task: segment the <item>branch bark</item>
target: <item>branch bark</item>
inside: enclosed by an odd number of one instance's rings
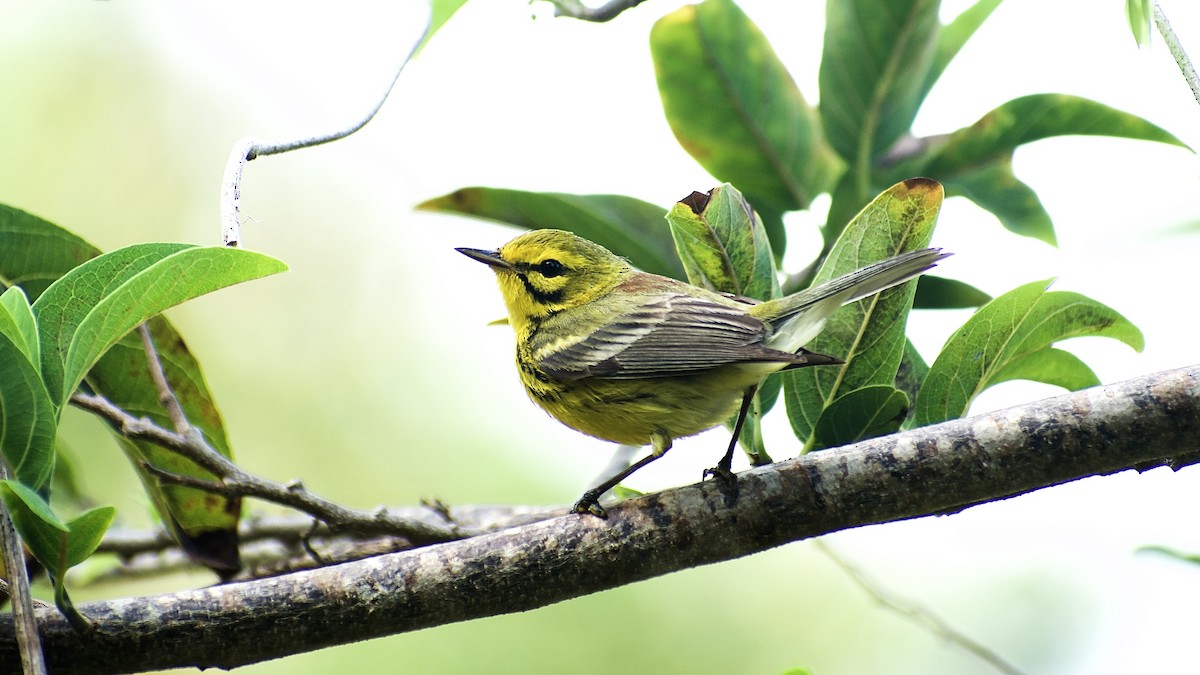
[[[1165,466],[1175,469],[1200,461],[1200,365],[811,454],[739,474],[739,502],[728,508],[718,487],[708,482],[629,500],[610,508],[608,520],[574,514],[462,540],[279,577],[153,597],[94,602],[79,607],[97,625],[92,634],[79,635],[55,612],[38,612],[50,670],[57,673],[117,673],[186,666],[229,667],[360,640],[537,607],[696,566],[748,555],[793,541],[854,527],[946,513],[1086,477]],[[10,617],[0,618],[0,673],[20,667]]]

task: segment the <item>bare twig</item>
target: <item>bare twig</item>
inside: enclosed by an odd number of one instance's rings
[[[6,591],[12,604],[12,619],[22,672],[26,675],[45,675],[48,669],[42,649],[25,562],[23,545],[16,532],[7,509],[0,508],[0,550],[8,582]],[[0,464],[0,478],[6,479],[8,475],[7,468]],[[9,672],[15,672],[15,660]]]
[[[547,0],[555,6],[555,16],[563,16],[591,22],[606,22],[613,19],[625,11],[641,4],[647,0],[612,0],[598,7],[590,7],[579,0]]]
[[[928,609],[908,600],[897,597],[870,579],[859,569],[833,550],[821,539],[817,539],[812,543],[849,577],[861,589],[878,604],[905,617],[937,636],[967,651],[992,666],[997,670],[1008,675],[1023,675],[1023,672],[992,650],[959,631]]]
[[[1200,103],[1200,78],[1167,19],[1158,2],[1154,2],[1153,9],[1153,16],[1155,24],[1164,39],[1169,51],[1175,60],[1198,103]]]
[[[183,435],[188,434],[192,427],[167,379],[147,324],[142,323],[137,329],[140,336],[147,359],[149,373],[159,395],[159,402],[167,412],[177,433]]]
[[[196,429],[190,427],[186,434],[167,431],[145,418],[136,418],[114,405],[104,397],[77,392],[70,397],[72,404],[101,416],[113,425],[129,439],[150,441],[191,460],[217,477],[212,481],[182,476],[153,469],[160,479],[177,484],[184,484],[227,496],[249,496],[297,509],[322,520],[334,528],[366,534],[392,534],[405,537],[418,545],[454,540],[474,533],[454,524],[439,525],[398,517],[381,508],[372,512],[347,508],[310,492],[297,482],[284,484],[258,477],[245,471],[211,447]]]
[[[853,527],[947,513],[1089,476],[1166,466],[1176,469],[1200,462],[1200,366],[1194,366],[820,452],[740,473],[738,503],[727,507],[720,487],[710,482],[631,499],[610,508],[608,520],[569,515],[475,537],[262,580],[157,596],[87,603],[81,606],[97,629],[80,636],[58,615],[48,611],[39,617],[49,665],[57,673],[106,673],[194,666],[226,668],[338,644],[532,608],[689,568],[748,555],[793,541]],[[14,672],[18,661],[11,620],[0,615],[0,672]]]
[[[287,152],[319,145],[342,139],[358,131],[370,122],[386,101],[400,75],[430,32],[432,13],[426,15],[425,24],[420,36],[413,44],[396,71],[382,95],[367,114],[348,126],[328,133],[282,142],[264,142],[252,137],[243,138],[234,145],[226,165],[221,188],[221,206],[222,238],[224,246],[235,247],[241,245],[239,201],[241,180],[245,164],[259,157]]]
[[[445,506],[443,510],[422,506],[389,506],[386,511],[406,520],[425,521],[435,525],[444,525],[449,522],[456,523],[461,530],[475,532],[490,532],[540,521],[566,514],[567,507],[483,505]],[[294,546],[311,530],[312,516],[289,514],[251,517],[242,521],[239,527],[239,542],[248,543],[264,541],[286,546]],[[175,542],[167,531],[161,529],[141,531],[125,530],[114,528],[107,532],[96,552],[109,553],[125,558],[160,552],[175,548]],[[326,525],[313,532],[314,536],[328,537],[334,534]],[[336,534],[354,536],[352,532],[340,531]]]

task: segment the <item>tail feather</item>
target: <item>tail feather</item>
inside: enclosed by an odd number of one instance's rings
[[[902,283],[931,269],[938,261],[952,255],[937,248],[927,248],[908,252],[867,266],[819,285],[782,298],[758,305],[751,309],[751,313],[774,327],[776,335],[768,341],[768,346],[786,351],[794,351],[813,339],[823,327],[826,320],[842,305],[865,298]]]

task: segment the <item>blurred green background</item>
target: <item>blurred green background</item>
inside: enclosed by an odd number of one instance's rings
[[[665,205],[715,183],[676,145],[662,117],[645,40],[651,23],[677,4],[650,3],[605,26],[551,18],[548,8],[515,1],[467,4],[410,66],[380,116],[355,137],[330,145],[252,162],[243,179],[244,244],[287,261],[291,272],[202,298],[169,313],[199,359],[224,413],[239,464],[274,479],[300,478],[316,493],[361,508],[436,498],[449,503],[567,504],[602,470],[611,448],[560,427],[525,401],[512,368],[510,331],[484,325],[504,312],[490,274],[452,251],[453,246],[493,247],[513,235],[498,226],[411,211],[415,203],[466,185],[632,195]],[[418,30],[422,3],[162,3],[0,3],[0,200],[68,228],[105,250],[141,241],[219,242],[218,189],[228,151],[242,135],[287,139],[342,125],[374,100]],[[1160,471],[1085,481],[940,518],[873,527],[827,537],[830,545],[895,594],[915,601],[1032,673],[1186,672],[1191,636],[1187,615],[1200,601],[1197,570],[1133,550],[1148,543],[1199,551],[1195,471]],[[798,543],[754,557],[690,571],[534,611],[341,647],[246,668],[246,673],[406,670],[416,672],[778,672],[802,666],[816,673],[986,673],[988,665],[873,602],[810,543]],[[1148,335],[1146,354],[1087,340],[1077,349],[1106,382],[1196,361],[1189,295],[1195,287],[1197,163],[1193,154],[1155,144],[1088,138],[1045,141],[1017,153],[1017,174],[1038,189],[1059,230],[1060,249],[1013,237],[961,199],[947,203],[935,243],[957,252],[944,271],[996,294],[1031,279],[1052,277],[1125,313]],[[1200,148],[1200,112],[1162,46],[1138,52],[1117,3],[1009,1],[998,10],[935,89],[916,127],[938,132],[962,126],[1012,96],[1045,90],[1079,94],[1140,114]],[[97,422],[71,410],[65,435],[84,488],[118,507],[120,525],[146,526],[147,506],[131,470]],[[823,3],[740,3],[766,33],[807,95],[815,95]],[[712,434],[686,442],[632,483],[648,491],[695,481],[725,442]],[[205,585],[214,579],[200,574],[80,590],[77,598],[114,597]],[[931,357],[963,313],[914,316],[917,344]],[[1163,3],[1188,47],[1200,53],[1200,12],[1188,2]],[[986,394],[977,411],[1057,392],[1014,384]],[[801,214],[789,223],[794,270],[819,239]],[[777,414],[772,455],[790,457],[785,421]],[[967,5],[947,2],[948,16]]]

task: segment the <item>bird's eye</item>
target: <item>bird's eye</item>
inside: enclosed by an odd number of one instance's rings
[[[547,259],[538,264],[537,268],[540,274],[546,278],[551,278],[559,276],[565,273],[566,269],[562,263],[554,259]]]

